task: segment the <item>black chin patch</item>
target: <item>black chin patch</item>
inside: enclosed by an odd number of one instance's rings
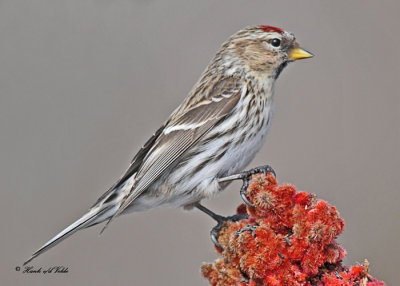
[[[278,67],[275,71],[273,75],[275,79],[277,79],[284,68],[287,66],[288,62],[286,61],[284,62],[278,66]]]

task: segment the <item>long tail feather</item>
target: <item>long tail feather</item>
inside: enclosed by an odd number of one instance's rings
[[[87,213],[66,228],[46,243],[39,249],[26,261],[22,264],[25,265],[32,261],[36,257],[45,252],[79,230],[89,226],[97,219],[103,215],[114,207],[112,204],[106,207],[99,210],[92,209]]]

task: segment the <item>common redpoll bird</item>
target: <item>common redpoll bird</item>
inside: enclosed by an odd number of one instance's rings
[[[291,61],[312,57],[310,53],[299,47],[293,34],[272,26],[256,26],[246,28],[231,36],[222,46],[184,101],[145,144],[133,159],[128,169],[123,175],[106,193],[102,195],[86,214],[58,234],[33,254],[25,264],[79,230],[107,221],[107,225],[112,219],[121,214],[146,210],[160,206],[173,207],[196,207],[219,220],[220,216],[214,214],[200,204],[201,199],[210,198],[224,189],[230,180],[242,178],[250,173],[239,173],[254,157],[264,143],[270,126],[273,109],[273,99],[274,83],[285,66]],[[246,195],[241,194],[247,204]]]

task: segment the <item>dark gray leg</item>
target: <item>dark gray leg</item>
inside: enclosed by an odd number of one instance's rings
[[[211,239],[215,246],[216,246],[222,250],[223,250],[223,248],[219,243],[218,241],[219,233],[223,226],[224,222],[228,221],[232,221],[233,222],[248,218],[247,214],[238,214],[231,216],[225,217],[217,214],[213,212],[199,203],[198,203],[194,206],[200,210],[208,215],[217,221],[217,225],[211,229],[210,233]]]

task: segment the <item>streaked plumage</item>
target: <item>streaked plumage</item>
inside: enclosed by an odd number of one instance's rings
[[[225,187],[227,183],[219,183],[217,179],[243,170],[263,145],[269,128],[272,115],[274,82],[288,62],[297,59],[312,56],[299,48],[292,34],[271,26],[258,26],[244,29],[230,37],[223,45],[192,90],[183,102],[171,115],[135,156],[126,172],[92,207],[87,214],[53,238],[34,254],[30,260],[58,243],[78,230],[112,219],[120,214],[145,210],[160,206],[188,208],[205,198],[210,198]],[[279,46],[273,46],[279,39]]]

